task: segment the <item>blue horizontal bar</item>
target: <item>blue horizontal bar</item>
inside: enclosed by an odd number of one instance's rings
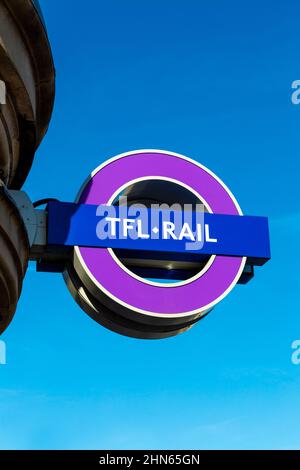
[[[48,207],[48,236],[47,241],[48,245],[98,247],[109,247],[117,249],[140,250],[151,252],[163,252],[184,253],[188,255],[204,255],[245,256],[249,258],[253,264],[261,265],[270,258],[270,250],[268,220],[266,217],[250,216],[237,216],[205,213],[199,214],[189,213],[190,227],[193,232],[196,228],[196,223],[200,219],[203,231],[202,236],[204,238],[204,226],[208,225],[209,235],[208,239],[204,240],[203,245],[195,250],[190,249],[191,243],[187,249],[187,242],[191,241],[185,237],[181,240],[163,239],[161,235],[163,223],[169,220],[170,215],[169,211],[160,211],[161,216],[157,227],[159,232],[154,239],[122,237],[117,229],[115,236],[110,233],[107,239],[98,239],[97,230],[99,222],[106,223],[106,216],[110,214],[112,207],[56,202],[49,202]],[[121,220],[116,224],[117,228],[124,222],[123,208],[113,207],[116,215]],[[155,214],[154,210],[146,209],[150,222]],[[143,226],[143,235],[153,234],[150,229],[148,233]],[[213,239],[217,240],[217,242],[210,241]],[[132,230],[128,230],[129,236]]]

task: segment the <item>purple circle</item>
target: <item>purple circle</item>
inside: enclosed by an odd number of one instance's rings
[[[186,284],[173,287],[156,286],[148,284],[133,277],[118,265],[107,249],[78,247],[85,270],[93,282],[116,301],[133,309],[160,315],[176,315],[200,312],[210,307],[224,296],[233,286],[237,281],[243,262],[243,257],[216,256],[210,268],[199,278]],[[95,171],[81,192],[78,202],[86,204],[107,204],[110,199],[115,192],[130,181],[144,177],[171,178],[189,186],[202,196],[209,205],[213,213],[236,215],[240,214],[237,203],[226,187],[217,177],[196,163],[181,156],[164,152],[142,151],[138,153],[127,154],[117,157]]]

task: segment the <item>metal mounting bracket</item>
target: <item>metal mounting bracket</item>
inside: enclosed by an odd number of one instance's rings
[[[26,227],[30,248],[30,261],[37,261],[37,271],[62,272],[69,257],[70,249],[63,247],[54,248],[47,245],[47,210],[38,209],[34,208],[33,204],[26,192],[11,190],[8,192],[10,197],[18,209]]]

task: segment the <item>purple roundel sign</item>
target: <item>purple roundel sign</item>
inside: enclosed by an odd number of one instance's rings
[[[110,312],[118,318],[126,319],[136,327],[140,324],[151,330],[151,326],[162,334],[156,337],[171,335],[189,326],[204,315],[230,292],[242,275],[247,258],[243,256],[231,256],[211,255],[204,268],[187,280],[171,283],[159,283],[139,276],[127,268],[119,259],[111,248],[104,248],[75,246],[74,251],[74,271],[89,298],[88,302],[97,303],[98,307]],[[155,150],[141,150],[122,154],[105,162],[94,171],[84,185],[77,199],[77,203],[88,205],[111,205],[117,196],[131,185],[144,181],[159,180],[174,183],[190,191],[205,205],[207,211],[213,214],[221,214],[241,216],[242,212],[236,200],[230,191],[216,175],[200,164],[184,156],[167,151]]]

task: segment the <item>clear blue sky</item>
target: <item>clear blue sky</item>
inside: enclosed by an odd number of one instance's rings
[[[239,286],[204,320],[186,334],[166,340],[148,342],[119,336],[94,323],[74,302],[60,275],[35,273],[32,265],[28,271],[18,310],[12,325],[3,336],[7,344],[7,366],[0,366],[0,447],[28,449],[178,448],[300,448],[299,407],[300,367],[291,363],[291,342],[300,338],[298,239],[300,235],[299,184],[300,161],[299,154],[300,107],[291,104],[291,82],[300,78],[299,1],[239,1],[115,0],[109,1],[41,0],[57,69],[57,89],[55,109],[49,131],[36,156],[33,168],[25,187],[34,200],[51,196],[71,202],[89,172],[110,156],[137,148],[162,148],[185,154],[206,165],[221,177],[236,195],[245,213],[270,216],[273,258],[248,286]]]

